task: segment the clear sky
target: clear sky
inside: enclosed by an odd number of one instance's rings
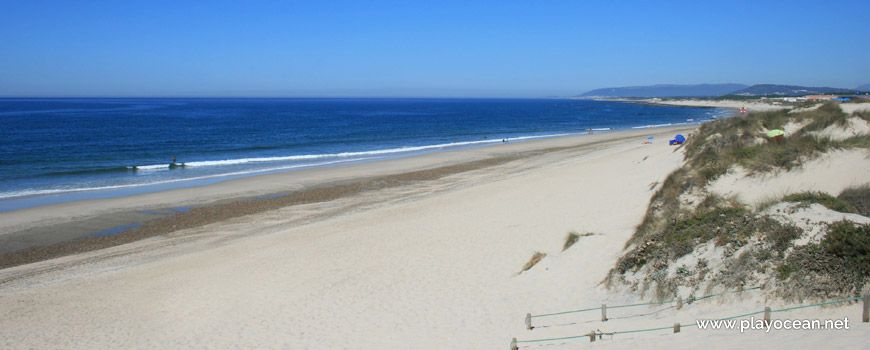
[[[408,97],[533,97],[576,95],[595,88],[654,84],[763,83],[854,88],[870,81],[870,1],[684,1],[469,1],[145,1],[68,1],[0,0],[0,96],[115,96]]]

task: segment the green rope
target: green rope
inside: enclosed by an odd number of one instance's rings
[[[597,308],[592,308],[577,310],[561,312],[545,314],[537,315],[533,315],[531,316],[532,318],[539,317],[551,316],[564,314],[575,313],[590,311],[596,310],[600,310],[600,307],[595,307]]]
[[[607,306],[608,309],[624,308],[640,306],[651,306],[675,302],[678,300],[668,300],[666,301],[651,302],[634,304],[623,305]],[[553,316],[567,314],[585,312],[598,310],[602,307],[595,307],[593,308],[588,308],[584,309],[560,312],[535,315],[531,315],[532,318]],[[689,298],[684,301],[697,301],[712,297],[732,293],[737,293],[741,291],[732,291],[718,294],[714,294],[698,297]],[[760,287],[753,287],[742,290],[744,291],[760,289]]]
[[[622,331],[614,332],[611,334],[621,334],[634,333],[651,331],[655,331],[669,329],[673,329],[672,325],[671,327],[666,327],[647,329],[638,330],[626,331]]]
[[[645,303],[626,305],[607,306],[608,309],[615,308],[622,308],[639,306],[648,305],[658,305],[673,302],[676,300],[670,300],[666,301],[652,302]]]
[[[517,343],[525,343],[538,342],[551,341],[564,340],[580,338],[588,336],[588,334],[583,335],[573,336],[568,337],[556,338],[545,339],[529,340],[518,340]]]

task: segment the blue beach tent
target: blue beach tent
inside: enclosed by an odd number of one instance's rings
[[[669,145],[677,145],[681,144],[685,142],[685,138],[683,135],[679,134],[677,134],[674,139],[669,141]]]

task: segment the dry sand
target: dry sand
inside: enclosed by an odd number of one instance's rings
[[[754,205],[767,200],[781,198],[785,195],[807,191],[821,191],[836,196],[846,188],[859,186],[870,183],[870,153],[865,149],[832,150],[818,158],[807,161],[800,167],[792,171],[758,175],[752,175],[745,169],[737,167],[715,181],[710,185],[709,190],[723,196],[736,196],[738,200],[750,205]]]
[[[769,306],[758,293],[699,302],[680,310],[651,308],[614,309],[604,324],[596,312],[535,320],[536,329],[528,332],[523,325],[523,315],[639,301],[635,296],[610,294],[598,286],[643,215],[654,185],[682,163],[682,154],[665,142],[677,132],[686,133],[688,129],[669,128],[536,141],[381,162],[352,165],[237,180],[201,188],[31,209],[3,217],[3,227],[25,228],[30,222],[58,224],[71,217],[102,215],[113,211],[173,205],[195,205],[228,198],[289,191],[324,181],[348,181],[497,157],[518,156],[515,160],[397,186],[387,186],[324,201],[289,206],[186,229],[119,246],[0,270],[0,348],[52,348],[75,349],[120,348],[396,349],[507,349],[512,336],[521,340],[580,335],[596,328],[604,332],[671,326],[674,322],[693,323],[695,319],[731,316]],[[819,347],[859,347],[866,344],[870,326],[858,323],[860,304],[842,307],[801,309],[778,317],[828,319],[850,317],[851,331],[776,331],[772,332],[702,331],[689,327],[676,336],[664,331],[621,335],[591,344],[585,339],[520,344],[522,348],[583,348],[590,346],[624,349],[648,348]],[[563,253],[560,249],[569,231],[594,232]],[[549,254],[528,272],[517,273],[536,250]],[[657,140],[649,146],[641,143],[651,134]]]
[[[694,107],[729,108],[734,109],[746,108],[747,113],[768,111],[793,108],[789,105],[786,105],[775,102],[768,103],[756,100],[752,101],[726,100],[681,99],[669,99],[665,100],[659,99],[643,99],[638,102],[659,105]]]

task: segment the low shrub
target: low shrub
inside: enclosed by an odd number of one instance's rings
[[[807,205],[813,203],[820,204],[832,210],[845,213],[851,213],[855,212],[853,208],[846,201],[823,192],[818,192],[806,191],[804,192],[787,195],[783,197],[782,201],[792,202],[796,202]]]
[[[851,187],[844,190],[836,197],[848,204],[854,211],[854,212],[864,216],[870,217],[870,184],[864,184],[866,185],[855,187]]]
[[[826,237],[818,244],[811,243],[807,245],[798,247],[789,255],[785,262],[777,267],[777,278],[784,282],[781,289],[782,296],[788,300],[821,299],[855,296],[863,292],[870,279],[870,225],[857,225],[848,221],[842,221],[830,225]]]
[[[841,221],[830,225],[827,235],[821,242],[821,246],[826,254],[836,256],[843,259],[848,263],[850,268],[855,270],[863,276],[870,276],[870,225],[858,225],[849,221]]]

